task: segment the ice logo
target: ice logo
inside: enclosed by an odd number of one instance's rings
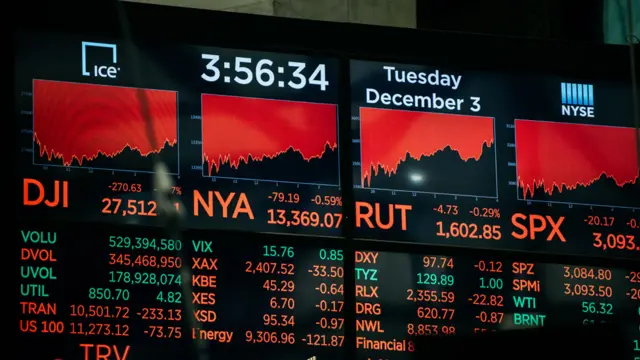
[[[82,76],[90,76],[104,78],[110,78],[115,79],[120,69],[115,66],[117,63],[117,48],[116,44],[112,44],[92,42],[86,42],[82,41]],[[111,56],[110,58],[111,64],[105,65],[105,61],[96,61],[92,68],[88,63],[87,52],[88,48],[102,48],[111,49]],[[92,56],[95,57],[96,53],[92,50]]]

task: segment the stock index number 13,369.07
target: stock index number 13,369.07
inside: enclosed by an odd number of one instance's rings
[[[271,225],[278,225],[288,227],[303,227],[322,228],[339,229],[342,222],[342,215],[341,211],[342,205],[342,196],[317,195],[310,199],[311,203],[317,206],[320,211],[289,209],[283,209],[273,208],[267,209],[267,223]],[[275,204],[299,204],[301,201],[301,196],[297,193],[272,192],[268,199]]]

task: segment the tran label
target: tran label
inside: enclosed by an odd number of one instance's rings
[[[115,66],[117,63],[117,46],[113,44],[90,42],[82,42],[82,75],[104,78],[115,78],[120,69]],[[92,48],[99,48],[110,49],[107,51],[89,51],[92,56],[87,56],[88,50]],[[106,53],[110,54],[108,57]]]
[[[590,118],[594,118],[594,96],[593,85],[569,83],[561,83],[562,115],[567,116]]]

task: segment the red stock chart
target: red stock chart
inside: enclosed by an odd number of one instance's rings
[[[33,80],[33,111],[34,163],[42,165],[53,166],[99,168],[110,170],[137,171],[143,172],[152,171],[152,156],[160,156],[169,159],[168,164],[173,165],[172,171],[177,173],[177,148],[178,140],[177,109],[177,93],[173,91],[157,90],[42,80]],[[140,104],[140,98],[147,98],[149,115],[155,122],[150,136]]]
[[[597,125],[562,123],[541,121],[515,120],[517,174],[518,178],[519,198],[526,200],[548,199],[552,201],[562,201],[578,203],[585,202],[596,205],[613,206],[624,206],[628,203],[623,196],[617,197],[611,194],[620,194],[638,187],[639,167],[638,169],[636,130],[632,128]]]
[[[487,197],[496,196],[495,179],[486,187],[461,184],[461,180],[480,173],[495,176],[494,133],[494,118],[486,117],[368,108],[360,108],[360,136],[362,167],[360,180],[362,187],[395,189],[399,190],[483,196]],[[449,164],[446,168],[441,166],[441,162]]]
[[[339,167],[337,153],[338,138],[337,123],[337,105],[328,104],[216,95],[202,95],[202,127],[203,171],[205,176],[223,177],[269,181],[307,183],[327,185],[337,185],[339,181]]]

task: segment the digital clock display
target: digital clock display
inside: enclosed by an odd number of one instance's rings
[[[322,91],[326,91],[329,83],[326,79],[326,64],[319,64],[313,69],[307,70],[307,64],[303,62],[293,61],[287,61],[286,66],[281,66],[269,59],[259,59],[255,60],[248,57],[236,57],[233,62],[226,61],[222,62],[222,70],[218,67],[221,61],[219,55],[209,54],[202,54],[202,59],[207,61],[206,70],[201,76],[204,81],[211,82],[215,82],[221,79],[226,83],[234,83],[242,85],[250,85],[254,83],[264,87],[276,86],[280,88],[287,87],[292,89],[301,90],[308,86],[316,86]]]
[[[22,200],[24,216],[43,216],[67,220],[102,221],[121,223],[157,224],[158,207],[153,197],[152,166],[154,158],[164,160],[174,183],[175,206],[183,213],[190,228],[251,230],[257,232],[302,233],[336,237],[342,235],[342,207],[339,148],[337,60],[303,55],[196,46],[173,46],[139,45],[144,61],[137,74],[127,43],[112,39],[91,39],[67,35],[31,34],[18,37],[23,51],[17,54],[16,77],[18,120],[20,127],[20,170],[24,192]],[[153,122],[153,136],[149,137],[142,108],[139,104],[140,97],[144,97]]]

